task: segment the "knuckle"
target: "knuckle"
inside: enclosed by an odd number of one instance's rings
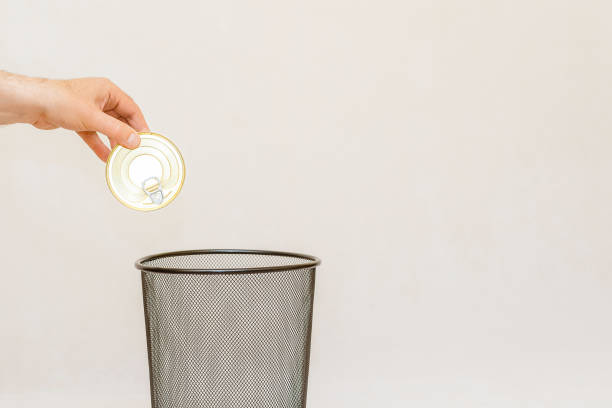
[[[116,134],[119,138],[123,139],[127,137],[125,134],[126,132],[123,131],[123,125],[120,121],[116,120],[112,123],[111,127],[113,134]]]
[[[106,88],[108,88],[112,87],[113,83],[112,82],[109,78],[105,77],[98,77],[100,78],[96,78],[96,79],[99,84],[100,85]]]

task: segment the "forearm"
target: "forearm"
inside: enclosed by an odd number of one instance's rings
[[[23,123],[35,123],[42,113],[42,99],[44,99],[42,89],[47,80],[8,73],[0,70],[0,124]]]

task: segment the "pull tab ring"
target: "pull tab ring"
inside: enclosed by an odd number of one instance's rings
[[[142,183],[142,190],[144,191],[154,204],[162,204],[164,197],[163,193],[161,189],[161,183],[159,178],[155,176],[145,179]],[[148,181],[153,181],[155,182],[147,186]]]

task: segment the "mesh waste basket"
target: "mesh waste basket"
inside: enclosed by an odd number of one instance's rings
[[[306,403],[315,274],[319,259],[308,255],[282,252],[246,250],[193,250],[152,255],[138,260],[135,265],[141,271],[147,339],[152,408],[304,408]]]

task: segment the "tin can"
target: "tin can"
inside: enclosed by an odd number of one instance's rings
[[[159,134],[150,132],[140,132],[141,145],[133,151],[117,144],[110,154],[106,166],[106,176],[108,187],[117,200],[127,207],[140,211],[153,211],[165,207],[175,199],[182,189],[185,177],[185,166],[183,158],[177,146],[169,139]]]

